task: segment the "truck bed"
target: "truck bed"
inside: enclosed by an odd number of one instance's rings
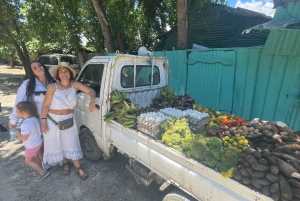
[[[223,178],[221,174],[205,166],[193,159],[187,157],[183,154],[163,144],[143,133],[129,128],[125,128],[117,122],[112,121],[107,124],[106,129],[107,140],[109,140],[116,148],[125,153],[171,183],[185,191],[190,193],[195,197],[201,200],[219,201],[221,199],[224,201],[270,201],[273,199],[248,188],[229,178]]]

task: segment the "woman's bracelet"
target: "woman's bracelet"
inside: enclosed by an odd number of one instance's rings
[[[40,118],[43,119],[48,119],[46,118]]]

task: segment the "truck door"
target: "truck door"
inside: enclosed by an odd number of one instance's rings
[[[91,63],[86,66],[83,71],[79,76],[77,80],[78,81],[87,86],[95,90],[96,92],[96,109],[92,112],[88,112],[88,108],[90,101],[90,96],[82,92],[77,93],[77,103],[75,109],[76,116],[75,114],[75,116],[77,125],[80,129],[80,126],[84,125],[89,128],[94,130],[91,130],[96,138],[98,133],[101,129],[101,109],[102,104],[103,104],[100,98],[101,85],[103,72],[105,64],[99,64],[101,63],[95,64],[96,63]]]

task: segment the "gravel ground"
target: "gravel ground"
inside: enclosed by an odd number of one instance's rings
[[[49,176],[44,180],[39,183],[34,183],[33,170],[24,163],[24,150],[23,143],[18,140],[14,142],[8,142],[9,136],[8,132],[0,132],[0,176],[1,180],[0,193],[0,201],[13,201],[18,200],[39,201],[43,200],[48,201],[68,200],[101,201],[108,201],[112,200],[125,201],[160,201],[168,193],[168,189],[163,192],[158,190],[159,186],[154,182],[148,187],[137,184],[125,166],[129,160],[121,154],[117,154],[112,158],[106,161],[102,159],[96,162],[92,162],[85,159],[81,160],[82,166],[89,174],[89,178],[84,181],[80,180],[75,173],[73,165],[71,167],[71,174],[63,177],[60,166],[51,167]],[[0,99],[2,110],[0,113],[0,125],[7,127],[8,122],[8,118],[13,106],[17,90],[21,83],[25,72],[19,68],[11,69],[7,66],[0,66]]]

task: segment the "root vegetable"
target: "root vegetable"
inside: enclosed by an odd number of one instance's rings
[[[280,132],[278,133],[282,136],[289,134],[286,132]]]
[[[300,173],[300,167],[299,163],[295,162],[297,161],[292,160],[288,160],[288,163],[291,165]]]
[[[271,182],[266,179],[264,179],[252,178],[252,181],[258,184],[260,184],[264,186],[270,186],[271,184]]]
[[[292,134],[287,134],[289,135],[284,135],[281,137],[282,141],[287,142],[296,142],[297,140],[296,136],[295,136]]]
[[[295,177],[291,175],[299,175],[300,177],[300,175],[295,168],[288,163],[278,158],[276,158],[276,163],[278,168],[282,174],[289,178],[292,178]]]
[[[252,177],[256,178],[261,179],[265,178],[266,174],[265,172],[255,171],[252,173]]]
[[[271,138],[272,138],[273,134],[273,132],[268,130],[263,130],[262,132],[266,137]]]
[[[289,184],[286,180],[282,175],[279,175],[279,182],[280,190],[282,197],[283,197],[288,200],[291,200],[293,196],[293,194]]]
[[[276,148],[271,151],[278,152],[288,154],[292,153],[291,152],[291,149],[280,149]]]
[[[252,176],[255,171],[256,170],[254,170],[250,167],[248,168],[246,168],[249,174],[253,177],[254,176]]]
[[[286,197],[281,196],[281,201],[292,201],[285,198]]]
[[[275,175],[277,175],[279,172],[279,170],[277,166],[275,165],[270,165],[270,172]]]
[[[277,149],[289,149],[300,150],[300,145],[298,144],[292,143],[294,144],[287,144],[278,146]]]
[[[245,161],[244,164],[245,167],[248,168],[253,166],[249,163],[249,162]]]
[[[239,181],[242,180],[243,177],[239,170],[235,170],[233,175],[235,179]]]
[[[258,163],[254,163],[256,164],[252,164],[252,168],[255,170],[262,171],[262,172],[267,171],[269,170],[269,166],[260,164]]]
[[[278,175],[275,175],[271,173],[267,173],[266,175],[266,179],[273,183],[278,181],[279,178]]]
[[[300,189],[292,188],[291,188],[293,193],[293,197],[300,198]]]
[[[260,164],[267,165],[269,164],[267,160],[263,158],[260,158],[258,161]]]
[[[241,174],[246,177],[250,177],[251,176],[247,170],[243,168],[243,169],[240,170]]]
[[[247,177],[243,177],[242,182],[247,185],[251,183],[251,179]]]
[[[270,156],[270,154],[264,150],[264,151],[261,152],[263,157],[269,161],[269,164],[275,165],[276,163],[276,161],[274,157]]]
[[[273,193],[271,196],[271,197],[274,201],[278,201],[280,198],[280,192],[278,191],[277,193]]]
[[[255,130],[255,128],[253,127],[248,127],[248,131],[251,132]]]
[[[256,151],[256,150],[252,148],[249,148],[247,149],[243,152],[247,155],[252,155],[252,153]]]
[[[272,137],[275,143],[277,143],[282,144],[282,140],[280,135],[278,134],[274,134]]]
[[[279,191],[279,184],[277,183],[273,183],[270,187],[270,191],[271,193],[275,193]]]
[[[260,159],[262,156],[260,152],[258,151],[254,151],[253,155],[256,159]]]
[[[256,189],[262,189],[263,185],[260,184],[255,182],[255,180],[254,182],[255,178],[252,178],[251,183]]]
[[[300,182],[294,179],[289,179],[288,182],[290,185],[291,186],[295,188],[296,188],[300,189]]]
[[[253,165],[254,164],[258,163],[258,162],[254,156],[252,155],[247,155],[245,158],[249,163]]]
[[[266,186],[265,185],[262,189],[262,193],[267,196],[269,196],[267,197],[271,196],[270,187]]]
[[[287,154],[276,152],[272,151],[274,152],[271,152],[272,157],[273,156],[276,156],[283,159],[289,160],[293,160],[299,163],[300,163],[300,160],[299,160],[294,157]]]

